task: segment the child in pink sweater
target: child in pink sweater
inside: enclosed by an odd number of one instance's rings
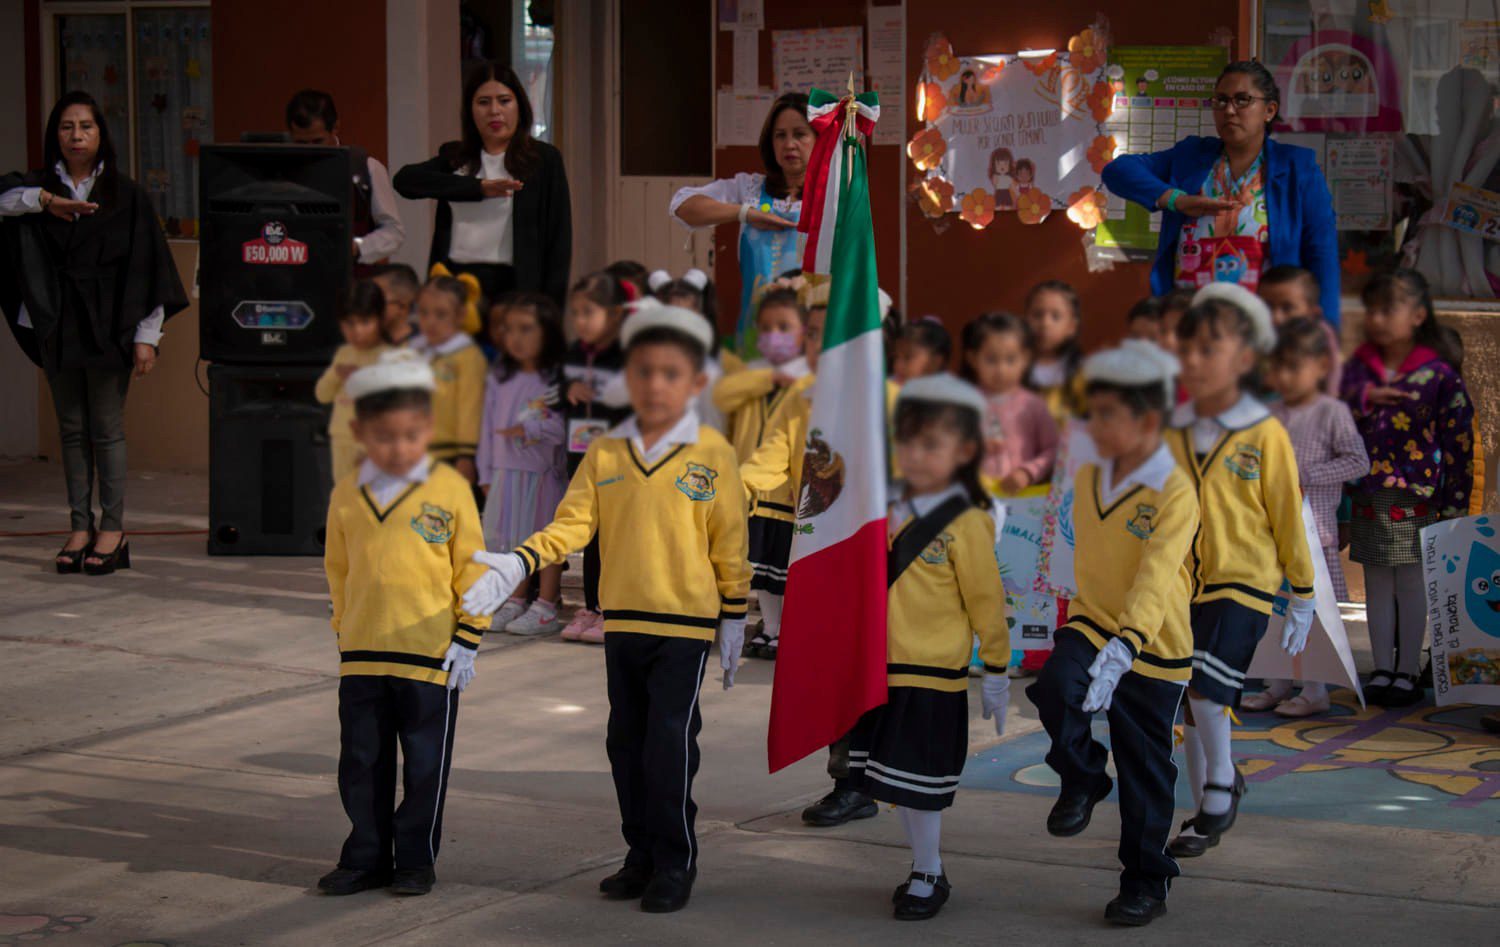
[[[1049,479],[1057,452],[1060,434],[1043,398],[1023,385],[1031,359],[1031,335],[1025,321],[1009,313],[987,313],[966,324],[962,336],[964,376],[975,384],[985,396],[987,409],[984,419],[985,452],[981,468],[981,479],[989,493],[1012,495]]]

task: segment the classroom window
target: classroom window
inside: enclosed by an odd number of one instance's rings
[[[1259,58],[1273,70],[1283,95],[1277,138],[1314,148],[1329,180],[1339,227],[1345,292],[1357,291],[1372,270],[1402,261],[1417,263],[1439,297],[1492,300],[1500,289],[1500,140],[1491,134],[1500,92],[1500,0],[1267,0],[1263,7]]]
[[[120,168],[147,188],[168,237],[196,238],[198,230],[198,148],[212,136],[211,13],[207,4],[90,3],[80,12],[73,12],[73,3],[56,2],[43,5],[44,20],[54,64],[43,112],[64,92],[79,88],[98,100],[110,127]]]

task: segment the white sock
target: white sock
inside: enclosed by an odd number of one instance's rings
[[[549,621],[556,617],[557,609],[557,605],[539,597],[531,606],[531,610],[538,612],[540,616]]]
[[[778,639],[782,617],[784,596],[761,590],[757,592],[760,609],[764,624],[764,633],[766,637],[774,641]]]
[[[1231,721],[1225,706],[1203,698],[1189,697],[1205,761],[1205,783],[1232,787],[1235,777],[1231,745],[1232,740]],[[1200,810],[1206,814],[1217,815],[1228,812],[1231,806],[1232,796],[1227,791],[1204,789]]]
[[[934,875],[942,874],[942,863],[940,855],[941,811],[912,810],[906,807],[897,807],[907,834],[913,857],[913,872]],[[923,881],[914,879],[909,882],[908,892],[915,897],[927,897],[933,893],[933,886]]]
[[[1189,783],[1195,810],[1201,807],[1203,795],[1203,784],[1206,779],[1206,762],[1197,727],[1192,724],[1184,724],[1184,748],[1186,777]]]
[[[1309,702],[1316,703],[1322,702],[1328,700],[1328,693],[1326,685],[1322,682],[1316,682],[1309,681],[1303,682],[1300,695]]]

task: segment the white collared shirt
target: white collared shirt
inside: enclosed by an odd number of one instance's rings
[[[1173,413],[1172,426],[1180,428],[1190,428],[1196,453],[1205,453],[1213,449],[1224,432],[1248,428],[1269,415],[1269,410],[1259,401],[1248,394],[1243,394],[1238,402],[1217,416],[1209,417],[1199,417],[1192,402],[1178,406]]]
[[[1067,380],[1067,366],[1060,360],[1049,362],[1034,362],[1030,370],[1030,379],[1033,385],[1043,388],[1054,388],[1062,386]]]
[[[963,485],[955,483],[940,492],[898,499],[892,503],[888,516],[888,531],[892,537],[897,535],[909,520],[925,516],[952,498],[966,496],[966,491]]]
[[[452,219],[448,257],[452,262],[478,264],[511,264],[514,258],[512,221],[515,196],[487,198],[477,201],[454,201],[449,203]],[[494,155],[482,151],[477,176],[482,179],[512,179],[505,167],[505,152]]]
[[[361,263],[373,263],[394,254],[404,243],[405,230],[397,208],[396,197],[388,171],[384,165],[373,157],[368,157],[366,164],[367,177],[370,187],[371,216],[376,226],[374,230],[353,240],[358,249],[357,260]]]
[[[407,345],[419,352],[427,358],[431,359],[441,355],[449,355],[476,344],[471,336],[463,332],[459,332],[436,346],[430,344],[422,334],[416,333],[408,339]]]
[[[676,446],[697,444],[701,422],[696,409],[690,405],[681,419],[649,448],[645,446],[635,415],[631,416],[608,432],[607,437],[626,439],[630,441],[645,464],[654,464]]]
[[[393,474],[383,471],[367,458],[362,463],[359,470],[358,482],[361,487],[367,487],[378,506],[386,507],[407,489],[414,485],[425,483],[430,475],[431,459],[425,455],[419,462],[403,474]]]
[[[1100,461],[1100,500],[1103,506],[1108,506],[1134,486],[1143,486],[1156,491],[1162,490],[1176,465],[1176,461],[1169,447],[1164,442],[1147,460],[1134,470],[1122,477],[1118,483],[1114,483],[1114,461],[1108,459]]]
[[[28,213],[44,212],[40,199],[43,189],[39,187],[17,187],[0,193],[0,216],[17,216]],[[73,200],[86,201],[103,169],[101,161],[82,182],[74,182],[68,172],[64,162],[58,161],[54,169]],[[158,346],[163,335],[164,310],[159,305],[137,325],[133,342]],[[23,303],[17,315],[17,324],[24,328],[33,328],[33,323]]]

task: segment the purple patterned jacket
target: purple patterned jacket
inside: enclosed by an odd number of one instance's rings
[[[1435,505],[1441,518],[1467,515],[1473,483],[1474,410],[1462,378],[1430,348],[1417,346],[1390,378],[1378,350],[1368,343],[1359,347],[1343,368],[1342,397],[1350,407],[1372,463],[1368,474],[1359,481],[1358,489],[1369,493],[1386,487],[1410,492],[1418,506]],[[1383,385],[1402,390],[1407,401],[1392,405],[1371,404],[1368,391]]]

